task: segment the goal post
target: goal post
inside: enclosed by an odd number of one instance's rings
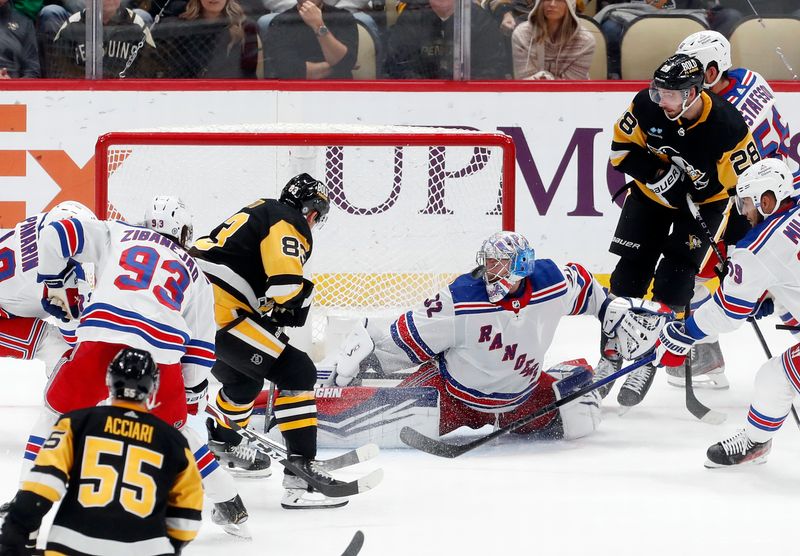
[[[95,155],[97,217],[140,222],[149,199],[156,195],[176,195],[182,197],[193,214],[195,238],[202,236],[257,198],[277,198],[289,178],[304,171],[325,183],[332,203],[326,226],[314,232],[314,247],[307,268],[316,287],[309,335],[316,347],[323,345],[330,320],[337,317],[392,317],[429,297],[459,274],[470,271],[480,242],[496,230],[514,230],[515,154],[513,141],[508,135],[455,129],[400,126],[366,126],[279,124],[268,126],[231,126],[208,128],[163,129],[108,133],[98,138]],[[321,358],[323,347],[312,352]]]

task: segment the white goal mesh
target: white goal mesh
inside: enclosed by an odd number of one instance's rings
[[[181,195],[193,214],[196,239],[254,200],[263,197],[277,198],[289,177],[305,171],[326,184],[332,202],[327,224],[314,234],[314,251],[307,267],[316,286],[315,308],[312,314],[313,340],[321,343],[330,316],[392,316],[424,299],[473,266],[475,252],[484,238],[499,229],[513,229],[514,155],[512,140],[504,135],[429,128],[345,126],[287,126],[259,127],[237,126],[233,128],[163,130],[104,134],[98,141],[96,150],[98,215],[139,223],[147,203],[155,195]]]

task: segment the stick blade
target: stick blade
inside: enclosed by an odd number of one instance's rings
[[[719,425],[725,422],[727,418],[727,414],[713,410],[709,410],[700,420],[705,423],[713,425]]]
[[[350,542],[341,556],[356,556],[360,551],[363,546],[365,538],[364,534],[361,530],[357,530]]]
[[[431,438],[426,436],[414,429],[406,426],[401,429],[400,438],[402,442],[411,447],[429,454],[445,458],[454,458],[469,450],[471,445],[455,445]]]

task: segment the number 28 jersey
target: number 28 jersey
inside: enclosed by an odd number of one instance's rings
[[[193,259],[179,246],[167,238],[153,231],[116,221],[94,221],[73,218],[52,223],[43,229],[40,235],[39,280],[57,275],[64,269],[69,259],[95,264],[96,282],[90,304],[84,309],[77,331],[78,341],[94,341],[121,344],[149,351],[158,364],[191,364],[210,369],[214,361],[213,293],[210,284]]]

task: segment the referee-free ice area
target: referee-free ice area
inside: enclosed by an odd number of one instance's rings
[[[341,554],[356,529],[367,536],[361,554],[372,556],[614,555],[785,555],[797,553],[797,507],[800,494],[800,431],[790,417],[777,435],[767,464],[711,471],[703,467],[706,448],[744,426],[755,371],[766,358],[751,327],[746,323],[738,331],[721,337],[731,388],[724,391],[698,390],[698,397],[710,407],[727,413],[728,421],[718,427],[701,423],[685,410],[683,390],[670,386],[661,370],[646,400],[624,416],[619,416],[615,388],[606,400],[600,429],[589,438],[568,442],[534,442],[508,436],[451,461],[406,449],[384,450],[377,459],[359,466],[365,471],[381,465],[385,471],[385,481],[373,491],[354,497],[346,507],[332,510],[289,511],[280,508],[280,470],[276,464],[272,478],[236,481],[250,513],[251,541],[237,540],[206,520],[197,540],[186,548],[185,555],[330,556]],[[0,363],[0,413],[0,499],[9,499],[16,489],[19,459],[44,385],[43,365],[2,359]],[[584,356],[593,364],[597,361],[599,325],[593,317],[564,318],[545,364]],[[775,319],[759,322],[775,355],[793,343],[789,333],[775,330]],[[338,473],[341,478],[351,478],[361,471],[358,466]],[[319,457],[335,456],[337,451],[323,450]]]

